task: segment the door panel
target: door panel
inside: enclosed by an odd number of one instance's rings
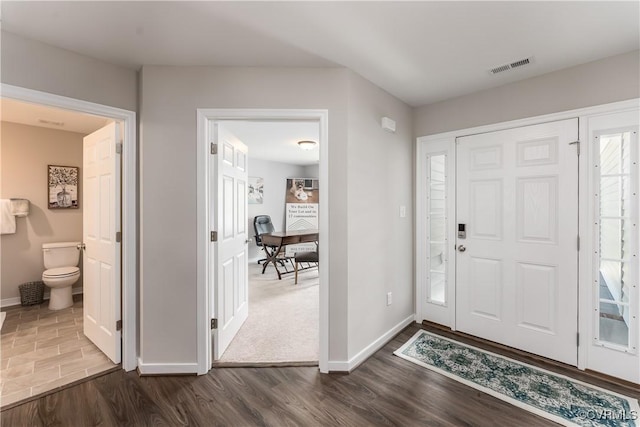
[[[567,363],[577,365],[577,260],[578,158],[575,146],[568,144],[577,140],[577,119],[562,121],[465,137],[457,139],[457,223],[466,224],[467,237],[457,239],[456,272],[456,328],[467,333]]]
[[[116,232],[120,232],[120,160],[116,152],[119,130],[117,123],[113,123],[84,138],[83,145],[83,240],[85,247],[83,254],[84,334],[104,353],[115,363],[121,363],[121,334],[116,327],[116,322],[121,320],[121,277],[120,273],[121,255],[120,243],[116,242]]]
[[[213,357],[215,361],[220,358],[248,316],[248,282],[247,245],[248,241],[247,226],[247,147],[232,136],[216,123],[212,121],[210,131],[218,145],[218,155],[212,156],[212,200],[214,204],[210,221],[218,232],[218,242],[212,243],[213,247],[212,273],[210,277],[214,278],[213,289],[212,312],[218,320],[218,328],[213,331]]]

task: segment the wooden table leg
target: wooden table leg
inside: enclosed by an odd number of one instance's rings
[[[281,244],[275,248],[271,248],[263,244],[263,248],[266,254],[267,259],[263,265],[262,273],[263,275],[269,263],[273,264],[278,276],[278,279],[281,280],[281,273],[279,270],[277,265],[278,261],[277,257],[281,249],[282,245]]]

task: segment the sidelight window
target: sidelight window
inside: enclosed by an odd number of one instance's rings
[[[594,280],[596,333],[596,343],[625,351],[630,351],[630,340],[637,309],[630,296],[636,292],[638,277],[637,270],[638,218],[636,210],[638,193],[637,131],[632,130],[601,133],[595,137],[596,148],[595,171],[595,235],[596,239],[595,264],[597,269]]]

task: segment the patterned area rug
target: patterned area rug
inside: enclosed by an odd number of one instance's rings
[[[563,425],[572,426],[609,426],[640,427],[640,408],[637,400],[548,371],[525,364],[424,331],[418,331],[410,340],[399,349],[393,353],[402,358],[442,374],[505,401]]]

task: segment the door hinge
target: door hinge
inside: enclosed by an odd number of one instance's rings
[[[579,157],[580,153],[580,141],[578,140],[576,141],[570,142],[569,145],[576,145],[577,150],[577,154]]]
[[[218,320],[214,318],[215,319],[211,319],[211,329],[217,329],[218,325]]]
[[[118,320],[117,322],[116,320],[116,331],[121,331],[122,329],[122,320]]]
[[[580,344],[580,335],[578,332],[576,335],[576,345],[579,346]]]
[[[123,145],[121,141],[120,143],[116,143],[116,153],[118,154],[122,154]]]
[[[577,236],[577,250],[580,251],[580,236]]]
[[[216,143],[211,143],[211,153],[212,155],[216,155],[218,151],[218,147]]]
[[[211,242],[217,242],[218,238],[218,234],[217,231],[211,231]]]
[[[115,241],[118,243],[120,243],[122,238],[122,233],[119,231],[120,232],[116,232]]]

